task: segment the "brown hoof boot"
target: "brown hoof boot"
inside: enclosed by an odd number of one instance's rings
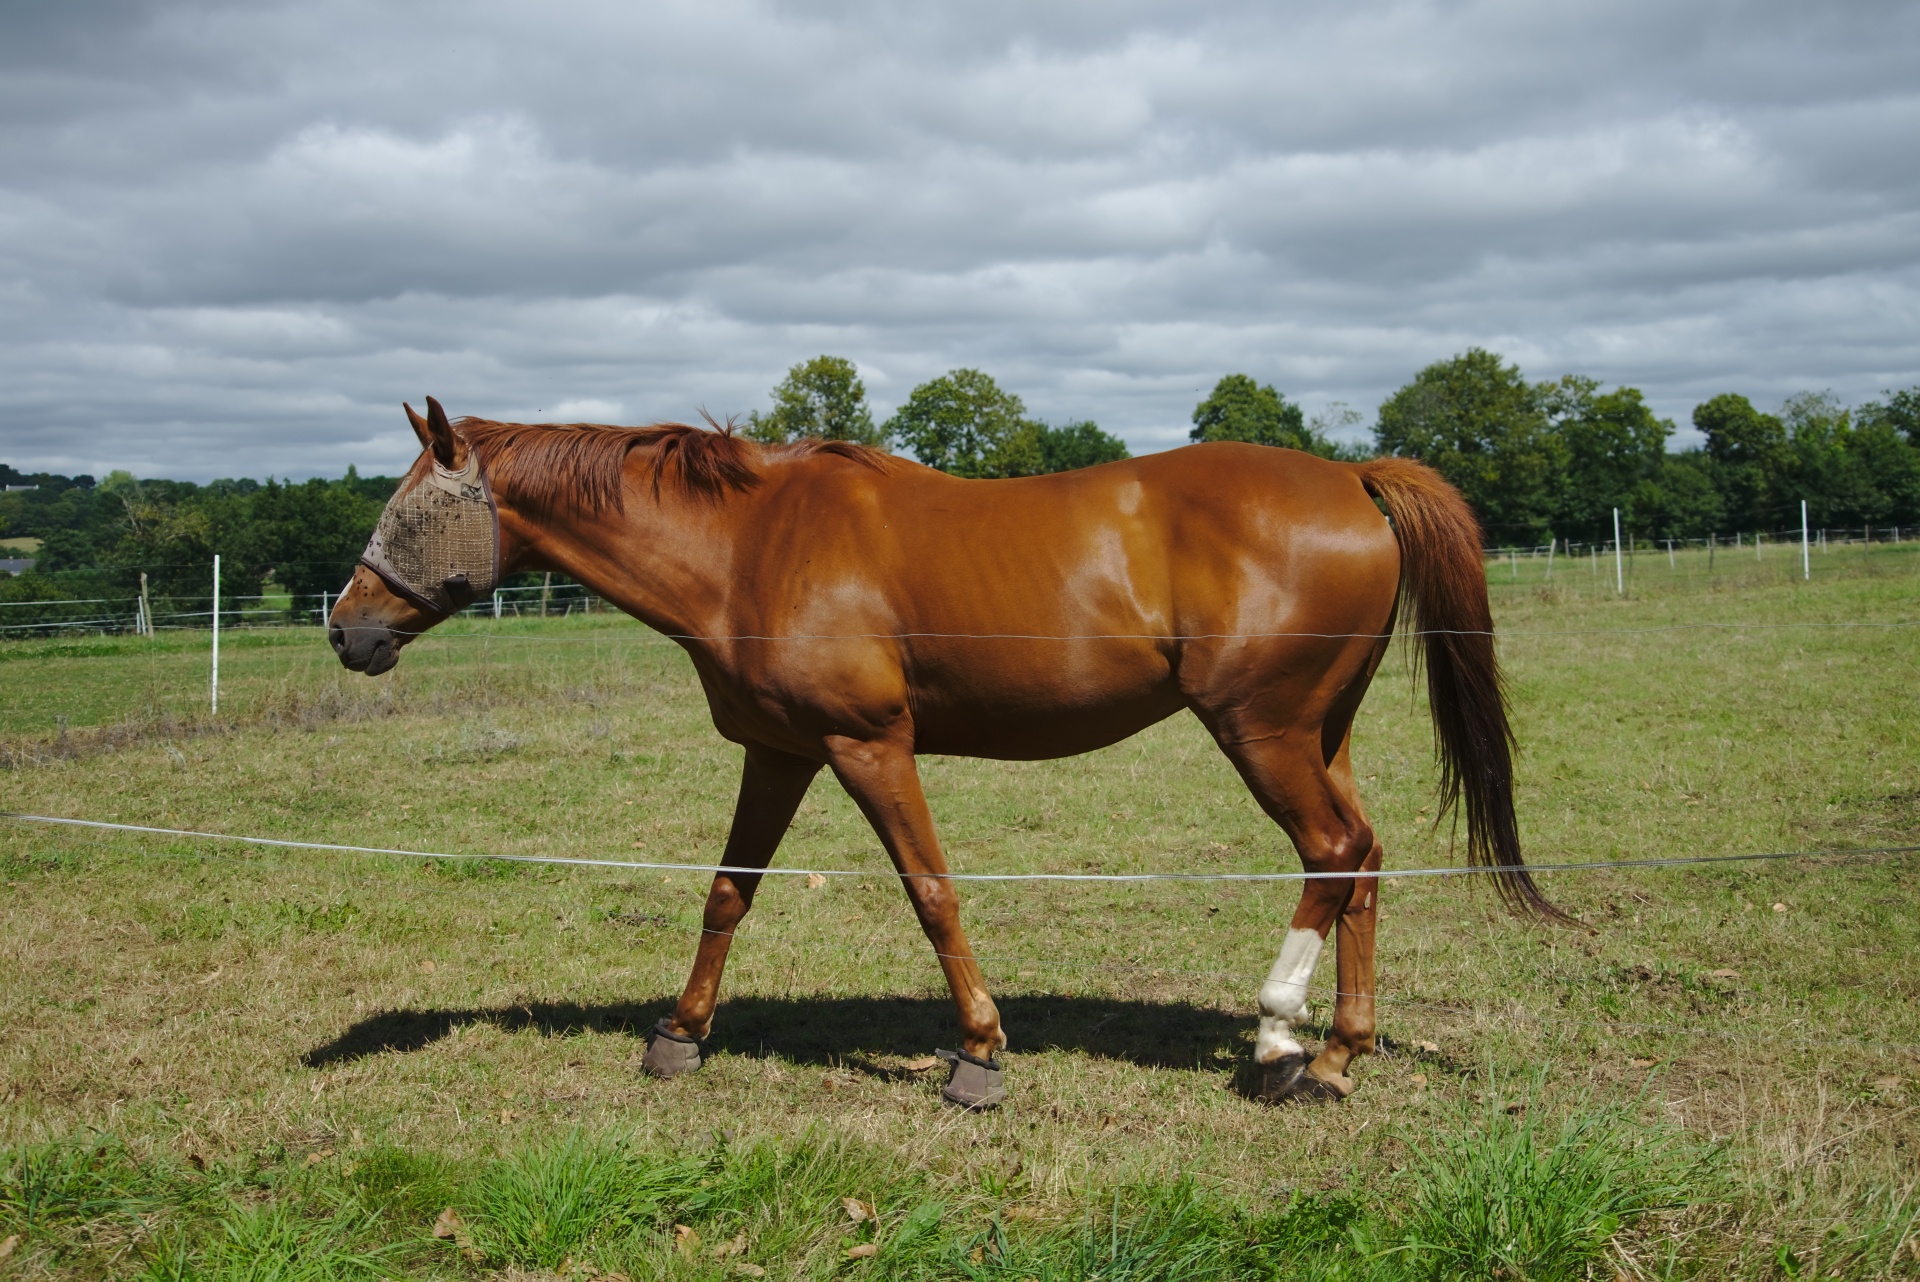
[[[1253,1067],[1255,1076],[1253,1098],[1263,1103],[1276,1104],[1289,1097],[1302,1079],[1308,1062],[1305,1054],[1288,1054],[1268,1064],[1255,1063]]]
[[[662,1019],[647,1035],[647,1048],[642,1061],[642,1069],[651,1075],[663,1078],[670,1078],[700,1068],[703,1062],[704,1048],[699,1040],[671,1032],[667,1019]]]
[[[1319,1076],[1310,1069],[1300,1076],[1286,1096],[1287,1102],[1339,1102],[1352,1094],[1356,1087],[1354,1080],[1344,1075]]]
[[[942,1102],[974,1112],[990,1110],[999,1106],[1006,1097],[1003,1071],[996,1061],[979,1059],[964,1051],[935,1050],[936,1055],[950,1063],[949,1079],[942,1092]]]

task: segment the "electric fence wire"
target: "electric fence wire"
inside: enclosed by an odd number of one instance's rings
[[[56,825],[282,848],[445,861],[474,860],[647,871],[764,876],[871,878],[880,875],[944,881],[1007,883],[1050,882],[1135,883],[1144,882],[1254,882],[1261,883],[1473,876],[1507,873],[1539,874],[1630,869],[1674,868],[1748,862],[1833,858],[1861,858],[1920,853],[1920,845],[1612,860],[1594,860],[1528,865],[1459,865],[1404,869],[1302,872],[973,873],[896,871],[884,874],[864,869],[765,867],[482,852],[456,853],[339,844],[1,811],[0,817],[20,823]]]

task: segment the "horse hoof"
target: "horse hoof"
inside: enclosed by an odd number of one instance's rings
[[[1255,1099],[1268,1104],[1280,1103],[1293,1092],[1305,1073],[1307,1058],[1302,1052],[1283,1056],[1270,1063],[1253,1065],[1257,1075],[1252,1094]]]
[[[1286,1096],[1287,1102],[1339,1102],[1352,1094],[1356,1087],[1354,1080],[1346,1075],[1320,1076],[1309,1070],[1301,1074]]]
[[[670,1030],[667,1020],[663,1019],[648,1033],[647,1046],[642,1062],[643,1071],[660,1078],[670,1078],[697,1069],[702,1066],[704,1048],[699,1040],[674,1033]]]
[[[1005,1100],[1004,1071],[995,1061],[976,1058],[963,1050],[956,1052],[937,1050],[936,1054],[950,1063],[949,1079],[942,1092],[943,1103],[972,1112],[986,1111],[997,1107]]]

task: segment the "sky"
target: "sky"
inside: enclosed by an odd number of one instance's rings
[[[1828,390],[1853,404],[1920,378],[1920,5],[1862,3],[1036,3],[527,3],[328,0],[57,5],[0,0],[0,461],[31,470],[204,478],[398,471],[417,451],[399,404],[435,394],[454,415],[633,423],[762,410],[787,367],[822,352],[852,358],[882,419],[920,382],[960,365],[984,369],[1047,421],[1093,419],[1141,453],[1184,441],[1194,405],[1223,373],[1249,373],[1319,415],[1350,406],[1363,433],[1380,401],[1430,363],[1482,345],[1539,380],[1573,372],[1637,387],[1683,430],[1695,402],[1735,390],[1770,408],[1797,391]]]

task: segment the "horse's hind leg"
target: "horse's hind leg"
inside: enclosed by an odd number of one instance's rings
[[[1371,899],[1349,927],[1344,921],[1360,884],[1362,897],[1373,895],[1372,882],[1339,878],[1306,881],[1277,960],[1258,994],[1260,1018],[1254,1058],[1263,1071],[1262,1095],[1272,1098],[1299,1091],[1344,1096],[1353,1086],[1343,1073],[1347,1062],[1370,1036],[1371,1000],[1365,1003],[1369,1026],[1364,1040],[1355,1022],[1353,1045],[1342,1040],[1340,1013],[1336,1012],[1336,1038],[1344,1049],[1328,1051],[1311,1064],[1292,1030],[1308,1016],[1307,991],[1327,935],[1342,924],[1340,969],[1344,980],[1349,966],[1367,971],[1366,990],[1371,991]],[[1246,726],[1215,726],[1215,736],[1264,810],[1289,834],[1307,872],[1355,873],[1377,856],[1378,845],[1350,787],[1334,777],[1333,765],[1323,755],[1321,734],[1296,730],[1250,732]],[[1358,1020],[1362,1006],[1357,1001],[1346,1009],[1351,1022]],[[1355,945],[1352,964],[1346,959],[1349,936]],[[1365,948],[1357,931],[1365,918]]]
[[[700,1066],[699,1042],[710,1032],[718,989],[734,930],[750,908],[762,876],[754,873],[718,873],[714,878],[703,914],[703,929],[692,972],[673,1013],[656,1028],[642,1065],[659,1076],[669,1076]],[[748,747],[732,828],[720,863],[729,867],[765,868],[770,862],[821,763],[755,746]]]
[[[1323,1050],[1307,1068],[1311,1076],[1334,1087],[1342,1096],[1353,1088],[1345,1072],[1354,1055],[1372,1053],[1375,1048],[1375,932],[1379,880],[1369,877],[1353,879],[1346,905],[1339,916],[1337,936],[1337,991],[1331,1033]],[[1361,810],[1348,759],[1348,744],[1344,742],[1330,771],[1356,813]],[[1376,837],[1360,869],[1376,873],[1383,864],[1383,849]]]

